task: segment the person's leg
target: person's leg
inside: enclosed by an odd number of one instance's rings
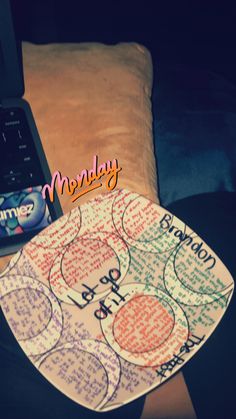
[[[141,419],[196,419],[196,416],[186,384],[184,378],[183,374],[179,372],[169,380],[155,390],[148,394],[145,401],[144,408],[142,414]]]

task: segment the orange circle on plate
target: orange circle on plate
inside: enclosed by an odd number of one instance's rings
[[[113,325],[113,333],[116,341],[122,349],[132,353],[142,353],[152,351],[162,344],[170,335],[174,326],[174,321],[173,312],[167,303],[162,301],[160,302],[156,296],[144,295],[135,297],[125,304],[117,313]]]

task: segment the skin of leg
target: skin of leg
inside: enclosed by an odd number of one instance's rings
[[[153,391],[147,395],[145,402],[143,411],[140,419],[196,419],[197,417],[193,407],[189,392],[185,382],[183,374],[179,372],[169,380]]]

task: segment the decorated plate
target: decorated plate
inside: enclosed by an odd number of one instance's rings
[[[232,277],[218,257],[197,234],[176,217],[155,203],[135,193],[124,190],[116,190],[75,208],[45,229],[14,256],[0,278],[0,302],[7,320],[18,342],[37,369],[52,383],[66,395],[83,406],[98,411],[108,411],[121,406],[156,388],[185,364],[202,346],[217,326],[229,303],[234,289]]]

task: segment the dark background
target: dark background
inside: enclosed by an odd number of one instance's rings
[[[186,2],[172,1],[147,1],[112,0],[108,1],[52,0],[11,0],[14,21],[17,38],[37,43],[60,42],[72,42],[95,41],[109,43],[114,43],[124,41],[134,41],[142,43],[151,50],[154,61],[161,62],[191,64],[223,75],[230,80],[236,83],[236,50],[235,46],[236,36],[236,6],[234,1],[231,5],[224,1],[191,1]]]

